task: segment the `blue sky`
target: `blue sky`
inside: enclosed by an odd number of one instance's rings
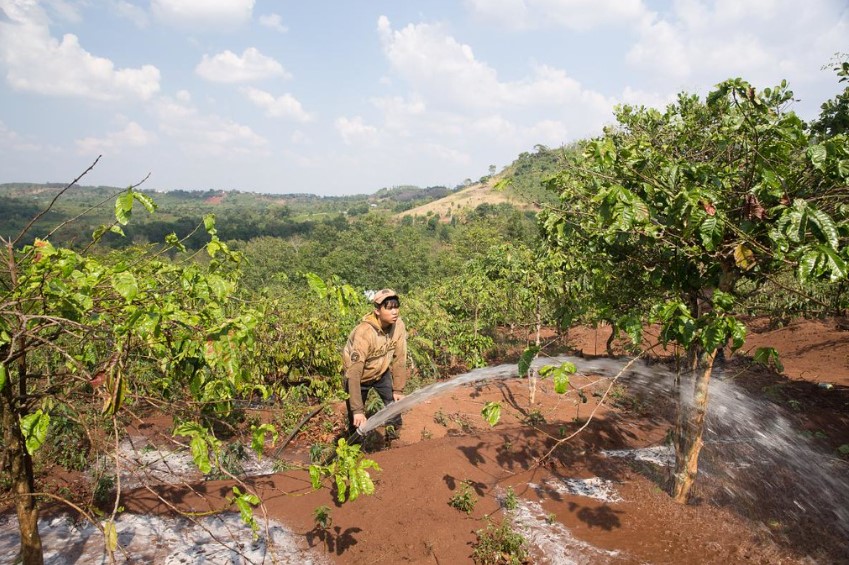
[[[83,183],[125,186],[150,176],[143,186],[152,189],[233,189],[268,193],[361,194],[396,185],[452,186],[487,174],[491,164],[499,170],[539,143],[552,147],[597,134],[612,120],[613,106],[623,103],[663,106],[683,90],[704,95],[719,81],[740,75],[762,89],[787,79],[798,100],[792,108],[806,120],[817,116],[820,104],[841,91],[833,71],[823,70],[837,52],[849,51],[849,2],[845,0],[668,0],[503,0],[411,1],[119,0],[0,0],[0,182],[68,182],[102,154],[101,161]]]

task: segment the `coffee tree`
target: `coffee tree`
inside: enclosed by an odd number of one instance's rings
[[[3,241],[0,298],[0,425],[3,468],[13,496],[20,527],[22,561],[27,564],[44,562],[37,522],[39,490],[32,457],[50,439],[52,415],[60,413],[81,422],[94,420],[107,433],[115,433],[119,424],[118,413],[136,395],[174,401],[191,392],[188,417],[229,411],[234,396],[266,390],[242,365],[240,353],[250,348],[256,317],[249,308],[232,313],[226,303],[236,290],[238,257],[218,238],[213,217],[206,217],[202,227],[208,234],[204,261],[167,259],[164,254],[184,252],[181,240],[170,234],[167,246],[110,254],[96,254],[96,244],[81,251],[52,246],[49,237],[34,238],[34,244],[18,247],[27,230],[14,239]],[[137,204],[152,212],[156,205],[144,194],[131,187],[117,197],[114,222],[96,231],[94,244],[105,232],[121,233]],[[109,550],[114,550],[114,523],[110,519],[102,526]],[[64,500],[84,511],[74,500]],[[73,187],[71,182],[59,195]]]
[[[676,384],[682,396],[673,437],[676,455],[674,498],[685,503],[696,473],[708,398],[708,386],[717,351],[729,342],[734,349],[742,345],[747,328],[735,316],[739,286],[742,281],[758,286],[789,270],[801,284],[817,280],[840,281],[847,276],[849,142],[844,134],[815,139],[804,122],[786,108],[793,98],[786,84],[760,91],[739,78],[721,83],[705,99],[683,94],[664,111],[626,106],[616,110],[617,125],[606,129],[604,135],[585,144],[584,149],[552,183],[562,202],[541,215],[548,247],[563,262],[574,262],[587,272],[586,301],[604,305],[598,310],[622,323],[638,343],[643,322],[660,322],[662,340],[680,345],[687,353],[686,369]]]

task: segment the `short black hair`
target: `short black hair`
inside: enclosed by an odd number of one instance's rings
[[[400,300],[396,295],[388,297],[378,305],[378,307],[389,308],[396,307],[400,307]]]

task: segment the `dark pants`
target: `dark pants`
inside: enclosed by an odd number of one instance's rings
[[[386,407],[394,402],[393,389],[393,383],[390,370],[387,370],[378,380],[360,385],[361,397],[365,404],[370,389],[375,389]],[[400,414],[386,421],[385,425],[394,427],[396,431],[402,426],[402,419]],[[350,400],[346,401],[348,416],[349,428],[352,433],[355,429],[353,426],[353,413],[351,409]],[[345,393],[349,392],[347,378],[345,381]]]

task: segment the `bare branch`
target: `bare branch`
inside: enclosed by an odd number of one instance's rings
[[[34,217],[30,221],[19,234],[15,239],[10,242],[10,246],[14,247],[40,218],[50,211],[57,200],[60,197],[80,180],[95,167],[102,155],[99,155],[92,164],[75,179],[56,194],[48,206]]]

